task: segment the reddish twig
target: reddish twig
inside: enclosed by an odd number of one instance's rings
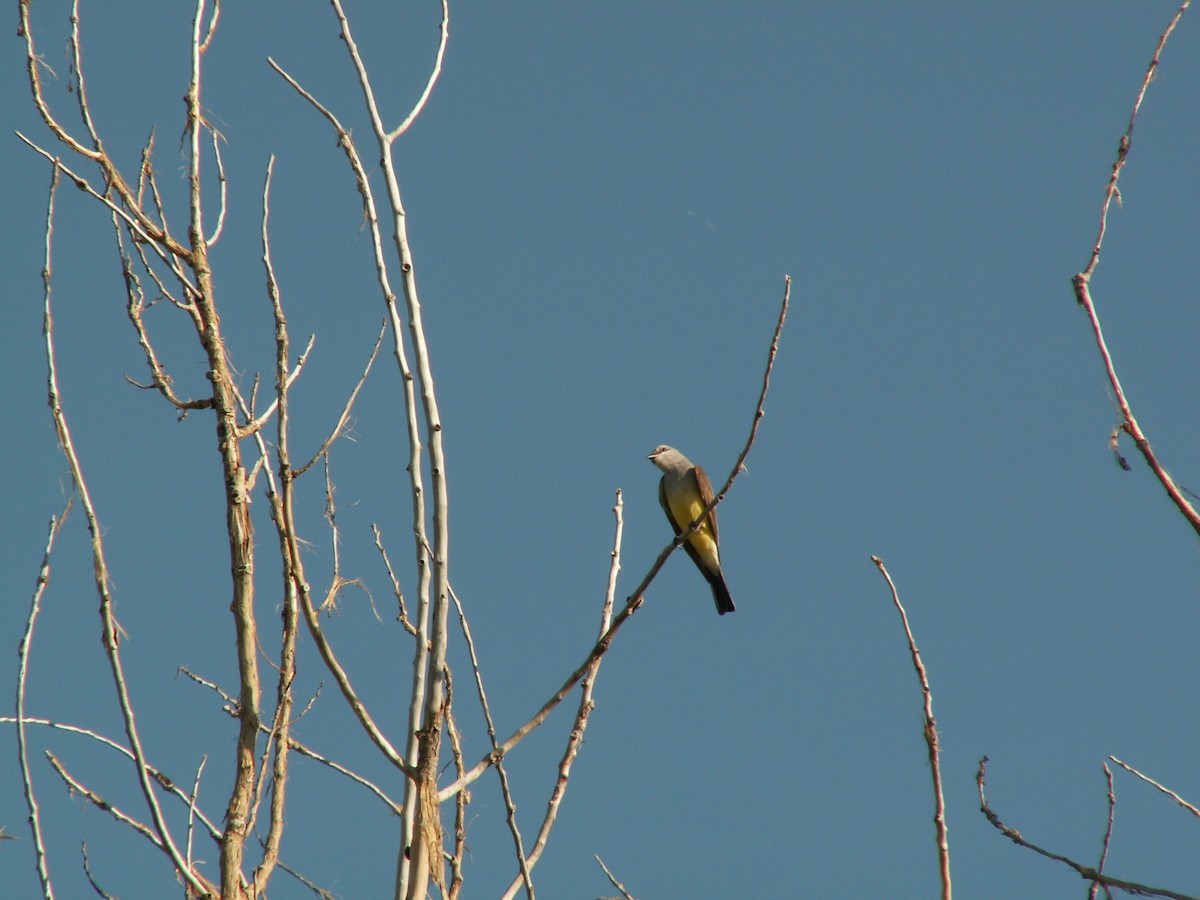
[[[1119,429],[1129,435],[1172,501],[1196,532],[1200,535],[1200,515],[1161,463],[1136,419],[1116,371],[1090,291],[1090,282],[1096,268],[1107,227],[1107,219],[1113,199],[1120,199],[1118,181],[1129,154],[1134,126],[1149,85],[1155,75],[1166,42],[1190,4],[1190,0],[1185,0],[1161,36],[1134,104],[1128,126],[1120,141],[1116,160],[1113,165],[1101,211],[1099,229],[1090,259],[1085,269],[1074,276],[1072,280],[1077,301],[1088,317],[1099,354],[1122,417]],[[1118,453],[1118,458],[1124,469],[1129,467]]]

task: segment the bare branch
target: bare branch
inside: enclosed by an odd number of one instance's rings
[[[70,19],[71,29],[69,44],[72,59],[71,67],[75,85],[75,92],[82,120],[95,148],[101,149],[101,141],[91,117],[83,72],[81,42],[79,0],[73,0]]]
[[[519,879],[524,886],[526,895],[532,900],[535,895],[531,875],[531,867],[526,856],[522,838],[516,819],[516,804],[512,797],[508,776],[501,757],[497,756],[495,764],[505,805],[507,826],[513,839],[520,874]],[[451,597],[457,609],[460,625],[466,642],[478,695],[485,720],[488,737],[495,754],[498,750],[497,733],[483,683],[482,674],[470,629],[462,604],[452,586],[448,586]]]
[[[50,752],[46,752],[47,760],[70,789],[81,794],[91,803],[103,811],[107,812],[117,821],[127,825],[160,849],[167,850],[160,837],[161,832],[135,819],[84,785],[68,773],[58,758]],[[204,896],[215,896],[215,886],[194,871],[188,881],[195,879],[197,887],[201,890]]]
[[[747,442],[724,486],[701,516],[664,548],[603,635],[594,646],[584,661],[540,709],[502,744],[498,752],[501,758],[540,725],[591,668],[593,662],[606,653],[621,626],[644,603],[644,593],[671,554],[690,534],[704,517],[724,496],[741,470],[744,461],[755,440],[759,424],[764,414],[765,401],[781,332],[786,316],[790,295],[791,279],[785,275],[785,288],[780,311],[770,347],[761,390]],[[439,791],[438,799],[443,801],[474,781],[495,762],[497,752],[487,755],[463,776]]]
[[[227,181],[220,149],[221,135],[210,125],[207,130],[209,131],[214,159],[217,169],[220,203],[217,224],[212,235],[206,239],[206,244],[210,247],[217,243],[222,232],[227,212]],[[214,19],[210,26],[210,30],[206,42],[211,39],[216,17],[214,14]]]
[[[449,855],[448,864],[451,876],[446,896],[447,900],[456,900],[460,897],[463,883],[463,863],[466,850],[466,808],[469,801],[469,791],[461,791],[455,796],[454,849]],[[454,686],[451,672],[447,669],[446,676],[447,701],[446,706],[446,729],[451,745],[451,755],[456,775],[460,777],[465,770],[464,757],[461,744],[461,739],[453,711]]]
[[[220,0],[214,0],[214,8],[204,37],[199,45],[199,52],[202,54],[207,51],[214,36],[216,27],[220,16],[221,8],[221,4]]]
[[[1076,299],[1087,315],[1104,368],[1122,417],[1120,429],[1129,435],[1176,507],[1200,535],[1200,514],[1187,498],[1157,457],[1134,415],[1130,403],[1122,386],[1106,343],[1090,289],[1090,282],[1097,265],[1107,226],[1107,219],[1113,198],[1119,198],[1117,182],[1128,157],[1135,122],[1149,85],[1155,74],[1166,42],[1190,4],[1190,0],[1185,0],[1161,36],[1134,104],[1127,129],[1121,139],[1101,210],[1099,230],[1088,265],[1072,279]],[[1129,466],[1117,455],[1125,469]]]
[[[415,818],[406,817],[406,844],[397,857],[397,892],[403,891],[410,900],[423,900],[429,877],[445,892],[440,831],[436,805],[439,739],[444,705],[449,609],[449,560],[450,552],[448,470],[443,444],[444,432],[435,389],[430,349],[427,344],[406,217],[393,156],[393,146],[382,120],[366,68],[353,37],[340,0],[330,0],[341,27],[341,35],[357,75],[378,147],[390,211],[394,252],[398,262],[416,379],[412,378],[402,355],[399,310],[383,263],[377,219],[369,219],[377,256],[377,273],[385,304],[391,319],[406,399],[410,436],[408,469],[412,488],[413,521],[419,578],[418,640],[410,708],[409,731],[415,738],[419,777],[407,786],[406,809],[415,813]],[[426,495],[419,482],[422,465],[422,436],[427,444],[432,488],[432,542],[426,538]],[[419,390],[424,424],[423,432],[418,428],[413,390]],[[429,542],[433,549],[431,556],[422,544]],[[410,820],[413,828],[410,842],[407,830]],[[416,869],[409,871],[409,861],[416,863]]]
[[[388,272],[388,262],[383,250],[383,240],[373,193],[366,170],[348,129],[343,126],[336,116],[272,59],[268,58],[269,64],[330,123],[354,173],[357,187],[363,201],[363,215],[371,236],[377,276],[384,298],[393,341],[393,353],[400,371],[408,438],[410,493],[412,500],[412,522],[417,578],[414,623],[416,640],[413,664],[413,683],[409,707],[409,726],[405,752],[407,763],[415,767],[419,754],[419,725],[424,707],[428,674],[430,562],[427,549],[425,490],[421,465],[422,443],[415,392],[415,377],[409,365],[403,338],[403,326]],[[420,860],[424,854],[412,854],[413,827],[417,812],[416,791],[407,789],[405,801],[405,813],[402,820],[402,850],[398,864],[397,882],[401,885],[410,883],[409,866],[414,858]]]
[[[119,171],[111,161],[97,138],[92,148],[85,146],[70,135],[54,116],[44,98],[40,78],[40,69],[44,64],[36,51],[29,16],[31,0],[19,0],[20,18],[18,34],[26,39],[26,68],[33,100],[43,121],[54,135],[73,152],[95,163],[100,167],[104,183],[115,192],[129,212],[121,209],[121,215],[128,218],[132,227],[145,234],[148,240],[161,244],[171,254],[190,261],[190,251],[152,222],[136,202],[136,197]],[[86,186],[86,181],[68,172],[77,184],[114,208],[115,204]],[[53,156],[35,145],[18,132],[18,137],[52,161]],[[85,102],[85,96],[79,95],[80,104]],[[78,41],[73,46],[77,52]]]
[[[583,679],[579,707],[562,757],[558,765],[556,782],[547,806],[546,813],[529,856],[529,867],[535,866],[545,847],[567,789],[572,766],[581,746],[590,715],[595,706],[594,688],[602,658],[597,658]],[[614,539],[599,632],[602,637],[611,624],[618,575],[620,570],[620,555],[623,531],[623,506],[622,493],[618,488],[613,509],[615,521]],[[518,877],[510,885],[504,897],[511,898],[522,883]]]
[[[36,859],[36,866],[44,897],[48,900],[53,897],[53,889],[47,861],[40,820],[40,814],[28,761],[28,750],[26,741],[25,692],[29,658],[34,630],[40,609],[41,600],[50,577],[50,557],[61,524],[66,518],[75,499],[72,494],[58,520],[51,518],[48,535],[24,633],[18,648],[18,671],[16,697],[18,755]],[[56,168],[52,170],[48,192],[45,234],[45,251],[43,275],[48,310],[50,288],[54,211],[60,170]]]
[[[120,900],[102,889],[96,880],[92,872],[90,864],[90,860],[87,843],[83,842],[81,848],[82,864],[86,878],[93,889],[103,900]]]
[[[302,475],[315,464],[318,459],[325,455],[330,447],[343,433],[358,395],[370,372],[376,358],[386,331],[386,320],[381,325],[381,329],[361,375],[345,404],[337,422],[327,438],[309,461],[294,471],[295,478]]]
[[[61,447],[66,457],[91,536],[95,588],[100,598],[100,611],[103,642],[131,750],[135,759],[137,777],[157,831],[158,843],[168,855],[179,874],[202,896],[209,892],[197,874],[191,871],[171,838],[151,783],[125,679],[119,648],[118,634],[124,634],[115,617],[101,529],[72,439],[59,393],[53,338],[53,319],[51,309],[51,253],[53,226],[52,219],[48,219],[46,235],[46,254],[43,272],[44,288],[44,333],[48,375],[47,380],[48,401]]]
[[[186,856],[189,867],[194,864],[193,853],[194,846],[193,842],[195,830],[195,821],[199,811],[197,803],[200,782],[208,759],[207,754],[204,754],[198,765],[191,792],[188,798],[188,823],[186,845]]]
[[[413,769],[395,749],[380,729],[353,687],[347,673],[340,663],[320,624],[319,613],[313,603],[311,592],[303,578],[303,568],[299,560],[299,545],[294,536],[294,524],[289,517],[288,532],[293,535],[289,542],[289,563],[292,567],[300,601],[300,607],[311,635],[321,656],[352,711],[358,719],[368,737],[393,765],[410,777],[415,774]]]
[[[371,792],[398,816],[402,814],[402,807],[372,781],[324,755],[289,734],[288,741],[289,748],[345,776]],[[232,717],[236,717],[236,699],[214,683],[182,667],[179,671],[196,683],[208,688],[222,698],[225,703],[224,711]],[[260,730],[265,734],[270,732],[264,724]],[[307,708],[300,714],[301,718],[307,712]],[[6,721],[0,717],[0,722]]]
[[[40,819],[40,810],[37,802],[29,763],[26,735],[25,698],[29,658],[31,652],[34,629],[40,610],[41,601],[50,577],[50,557],[62,523],[66,518],[74,498],[70,497],[62,515],[50,519],[47,539],[25,629],[18,648],[18,668],[16,698],[18,758],[35,854],[36,866],[44,897],[48,900],[53,897],[53,888],[48,866]],[[54,190],[52,184],[50,204],[52,211]],[[57,171],[53,177],[57,179]]]
[[[356,772],[320,753],[294,737],[289,736],[288,741],[290,749],[344,776],[365,788],[384,804],[393,814],[400,816],[403,812],[402,806],[392,798],[380,787],[375,783]]]
[[[278,866],[311,891],[320,900],[340,900],[334,894],[301,875],[295,870],[282,862]]]
[[[141,389],[157,389],[165,399],[185,414],[187,410],[212,408],[214,400],[210,397],[183,401],[173,390],[173,379],[164,370],[150,340],[143,317],[146,306],[142,284],[133,270],[132,259],[125,249],[120,221],[114,212],[113,217],[114,230],[127,296],[127,314],[134,328],[151,372],[152,384],[148,385],[141,384],[126,375],[128,382]],[[139,248],[139,257],[146,270],[159,286],[163,288]],[[195,313],[194,307],[190,307],[190,312]]]
[[[266,839],[262,841],[263,856],[253,875],[253,896],[263,894],[271,874],[278,861],[285,820],[284,814],[289,771],[288,760],[293,703],[293,685],[296,674],[296,643],[299,626],[297,594],[289,562],[287,537],[281,531],[280,540],[283,562],[282,579],[284,588],[281,641],[277,674],[275,711],[263,759],[259,765],[259,783],[254,793],[256,798],[246,829],[251,833],[262,796],[267,769],[266,753],[272,753],[270,814]],[[279,459],[287,460],[288,422],[287,390],[294,375],[288,372],[288,335],[277,283],[272,265],[269,233],[270,189],[274,160],[274,155],[268,161],[263,185],[261,231],[262,257],[268,292],[274,314],[276,346],[276,399],[279,411],[277,439]],[[285,470],[281,465],[281,478],[288,484]],[[302,360],[297,365],[295,373],[300,371]],[[277,528],[284,524],[277,520]]]
[[[1097,265],[1102,245],[1106,232],[1108,214],[1114,197],[1119,200],[1117,183],[1130,151],[1132,135],[1136,120],[1150,83],[1154,79],[1166,41],[1177,26],[1183,14],[1190,5],[1191,0],[1184,1],[1160,37],[1135,101],[1127,128],[1120,141],[1116,160],[1113,165],[1101,211],[1098,234],[1088,265],[1078,276],[1089,280]]]
[[[1172,798],[1177,803],[1196,817],[1200,817],[1200,809],[1184,799],[1178,794],[1114,756],[1109,755],[1109,759],[1124,769]]]
[[[375,545],[381,555],[388,575],[393,587],[393,593],[397,600],[399,609],[398,620],[404,629],[415,637],[417,630],[408,617],[404,596],[398,579],[386,550],[383,546],[380,532],[378,526],[373,523],[371,527],[374,535]]]
[[[392,131],[387,134],[387,141],[392,142],[409,129],[417,117],[424,108],[441,73],[442,66],[449,35],[448,21],[449,17],[449,9],[448,0],[442,0],[442,20],[440,26],[440,39],[434,65],[426,85],[420,97],[409,115]]]
[[[278,399],[276,397],[262,414],[252,419],[248,419],[247,423],[238,429],[239,438],[250,436],[265,426],[278,407]],[[296,365],[286,376],[286,381],[288,388],[294,383],[307,361],[315,342],[315,335],[311,335],[304,350],[297,359]]]
[[[985,775],[988,759],[985,755],[980,761],[976,778],[982,813],[995,828],[1019,846],[1029,849],[1042,856],[1064,864],[1078,872],[1085,880],[1117,888],[1136,895],[1165,897],[1171,900],[1198,900],[1198,898],[1162,888],[1156,888],[1138,883],[1110,877],[1093,868],[1082,865],[1064,856],[1045,850],[1023,838],[1020,832],[1005,825],[991,809],[988,804],[984,793]]]
[[[359,720],[369,738],[393,765],[410,777],[414,774],[413,770],[397,752],[377,725],[350,682],[349,677],[338,660],[320,624],[318,610],[314,607],[308,586],[301,582],[298,588],[301,606],[309,631],[326,666],[334,677],[351,710]],[[303,569],[296,569],[298,579],[303,577]],[[292,548],[293,554],[298,554],[298,546]]]
[[[608,868],[598,854],[593,854],[600,866],[613,885],[621,894],[622,900],[637,900],[615,876]]]
[[[1115,815],[1115,796],[1112,773],[1108,765],[1103,765],[1107,783],[1108,814],[1105,832],[1102,843],[1102,848],[1096,871],[1103,872],[1111,842]],[[1111,900],[1111,891],[1107,885],[1102,885],[1094,880],[1089,890],[1089,900],[1095,900],[1101,887],[1104,889],[1106,896]]]
[[[345,46],[355,68],[378,145],[392,219],[392,233],[409,324],[408,331],[414,354],[416,379],[408,368],[396,295],[391,288],[370,186],[348,134],[326,110],[322,110],[338,130],[339,139],[356,171],[375,250],[378,279],[392,326],[395,354],[401,370],[409,433],[409,471],[418,575],[417,647],[410,707],[408,758],[417,762],[421,774],[415,783],[407,786],[404,844],[397,861],[397,894],[423,899],[429,876],[444,890],[440,847],[420,845],[437,837],[436,803],[432,800],[438,767],[437,750],[445,696],[446,645],[449,613],[448,582],[449,547],[447,469],[443,446],[443,432],[416,283],[415,266],[407,235],[407,223],[392,155],[392,145],[382,121],[366,69],[339,0],[332,0]],[[432,518],[433,540],[426,541],[426,493],[422,484],[422,436],[428,446],[433,505]],[[423,432],[418,423],[415,391],[419,389],[425,425]],[[427,557],[426,542],[433,547],[432,557]]]
[[[908,643],[913,665],[921,686],[923,697],[924,733],[933,783],[935,806],[935,824],[942,900],[950,900],[952,894],[945,806],[940,769],[940,755],[936,723],[932,711],[932,695],[926,671],[909,624],[906,612],[900,600],[894,583],[881,558],[872,555],[872,561],[885,579],[890,590],[894,604],[899,612]]]
[[[397,752],[379,728],[351,684],[348,675],[340,664],[320,624],[319,619],[304,572],[297,527],[294,520],[294,474],[290,462],[288,432],[288,387],[287,364],[288,342],[286,323],[276,282],[270,267],[269,254],[264,251],[264,261],[268,274],[268,290],[276,325],[277,359],[277,396],[278,410],[276,451],[280,480],[278,492],[272,492],[273,518],[280,540],[284,569],[283,575],[287,592],[294,591],[309,630],[321,656],[367,735],[389,761],[410,776],[413,769]]]
[[[23,721],[28,725],[35,725],[86,737],[121,754],[131,760],[135,760],[133,753],[126,747],[106,736],[87,728],[53,721],[43,718],[25,717]],[[158,786],[186,804],[190,804],[189,795],[179,787],[166,773],[152,765],[147,764],[150,775]],[[215,841],[220,839],[220,829],[197,808],[195,814]],[[0,724],[17,723],[17,718],[0,716]]]
[[[17,130],[16,136],[24,143],[59,169],[70,178],[77,188],[102,203],[124,222],[141,242],[151,247],[164,263],[171,267],[173,272],[189,290],[195,291],[195,288],[173,260],[172,256],[189,263],[191,254],[171,239],[155,238],[142,225],[140,219],[132,215],[106,195],[99,192],[82,176],[78,174],[56,157]]]

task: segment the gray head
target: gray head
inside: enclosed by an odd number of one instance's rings
[[[667,445],[658,445],[648,457],[659,469],[665,472],[670,471],[685,471],[693,467],[691,461],[677,450]]]

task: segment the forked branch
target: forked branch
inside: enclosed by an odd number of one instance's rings
[[[1119,199],[1118,180],[1128,158],[1135,123],[1148,88],[1157,70],[1165,44],[1190,4],[1190,0],[1185,0],[1161,35],[1134,104],[1126,131],[1121,138],[1102,205],[1098,234],[1087,267],[1072,278],[1076,299],[1087,315],[1106,375],[1121,415],[1119,430],[1127,433],[1176,507],[1196,532],[1200,535],[1200,515],[1158,458],[1134,414],[1116,371],[1112,356],[1107,346],[1090,289],[1090,282],[1098,263],[1107,227],[1107,220],[1113,199]],[[1119,460],[1124,468],[1128,467],[1118,454]]]
[[[1051,852],[1025,839],[1020,832],[1004,824],[990,807],[985,796],[985,773],[988,759],[985,755],[980,761],[976,777],[981,811],[993,826],[1016,844],[1049,859],[1059,862],[1073,869],[1085,880],[1120,889],[1136,895],[1163,897],[1173,900],[1200,900],[1193,896],[1109,876],[1095,868],[1083,865],[1065,856]]]

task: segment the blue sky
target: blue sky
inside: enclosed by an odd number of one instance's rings
[[[1123,473],[1107,446],[1117,415],[1070,277],[1087,263],[1115,150],[1157,39],[1177,6],[1154,4],[691,4],[454,4],[444,77],[397,153],[444,425],[452,508],[452,583],[468,608],[501,732],[521,724],[583,658],[594,637],[609,559],[614,490],[625,494],[620,597],[633,588],[668,540],[648,451],[673,444],[723,480],[746,438],[786,272],[795,286],[759,440],[720,513],[723,561],[738,613],[717,618],[706,585],[682,553],[673,556],[604,662],[586,742],[535,884],[545,898],[613,894],[592,856],[597,853],[638,897],[935,896],[937,871],[919,691],[891,599],[869,556],[883,556],[899,588],[930,675],[941,736],[952,871],[960,897],[1061,896],[1087,890],[1076,875],[1007,842],[979,814],[973,772],[986,753],[993,808],[1031,841],[1093,864],[1108,813],[1101,763],[1112,753],[1198,802],[1196,537],[1128,444]],[[123,378],[146,379],[102,211],[64,185],[56,222],[54,298],[63,395],[104,528],[137,708],[152,758],[185,784],[208,752],[201,802],[219,820],[231,773],[233,725],[216,698],[174,674],[182,665],[233,689],[228,573],[213,422],[201,412],[184,419]],[[231,209],[213,258],[222,323],[244,383],[272,370],[274,347],[257,243],[264,167],[273,152],[272,246],[294,343],[316,334],[315,352],[293,391],[296,445],[315,450],[356,379],[383,317],[354,184],[326,124],[266,66],[270,55],[340,115],[373,159],[357,87],[327,6],[226,5],[205,69],[204,107],[223,136]],[[1133,408],[1168,469],[1197,491],[1195,236],[1200,55],[1191,11],[1170,41],[1138,123],[1093,292]],[[48,168],[12,131],[53,148],[29,101],[21,41],[11,37],[2,58],[5,200],[0,370],[7,386],[1,631],[15,652],[50,517],[61,509],[69,477],[46,409],[40,275]],[[384,621],[354,592],[327,626],[391,735],[403,729],[409,644],[395,625],[369,525],[379,523],[394,559],[408,560],[403,429],[395,367],[380,359],[334,459],[344,572],[365,578]],[[149,131],[175,225],[184,221],[182,131],[190,15],[174,4],[84,7],[84,52],[93,110],[113,156],[130,172]],[[76,508],[60,542],[32,661],[29,712],[120,733],[100,646],[86,530]],[[312,764],[296,763],[284,857],[340,898],[383,896],[392,878],[397,825],[380,806]],[[83,895],[78,842],[86,839],[100,882],[126,899],[164,896],[173,881],[161,858],[101,813],[64,794],[47,764],[35,768],[60,896]],[[1111,875],[1200,894],[1192,819],[1170,801],[1119,772]],[[421,92],[436,47],[438,4],[350,4],[351,21],[389,121],[398,122]],[[515,871],[494,777],[473,786],[467,896],[497,896]],[[509,759],[524,830],[536,829],[571,718],[563,709]],[[29,897],[36,885],[12,738],[0,749],[0,824],[21,840],[0,843],[0,882]],[[382,781],[390,779],[329,686],[299,729],[313,745]],[[131,773],[83,739],[33,733],[83,779],[141,816]],[[163,307],[152,321],[182,393],[203,392],[203,356],[182,320]],[[35,6],[40,51],[59,76],[48,95],[69,123],[64,3]],[[324,585],[332,561],[317,473],[301,486],[312,581]],[[275,620],[274,544],[259,500],[260,614],[265,641]],[[458,645],[459,713],[474,758],[487,751]],[[300,694],[327,681],[305,637]],[[271,897],[306,896],[280,873]],[[11,697],[17,659],[11,651],[2,689]]]

